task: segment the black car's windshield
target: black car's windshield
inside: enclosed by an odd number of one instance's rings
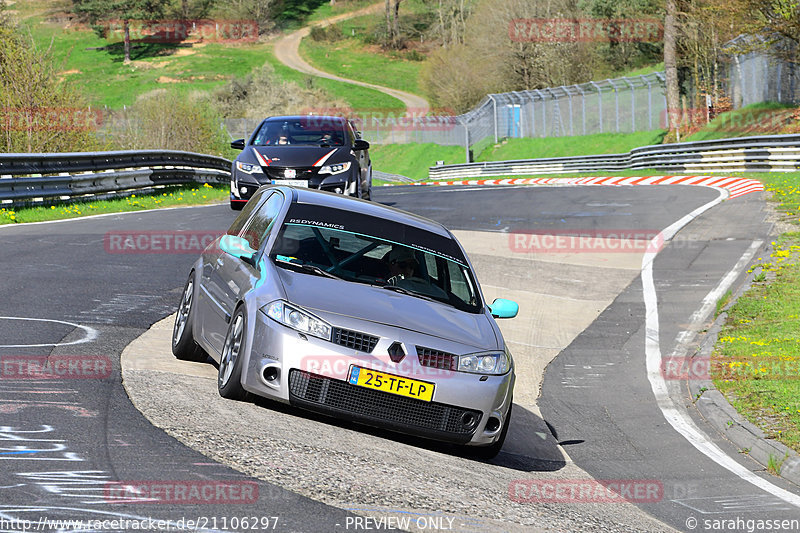
[[[349,281],[395,288],[402,293],[434,300],[452,305],[462,310],[475,313],[480,311],[481,306],[473,277],[460,249],[452,239],[414,227],[387,221],[378,218],[339,210],[295,203],[290,210],[269,255],[278,266],[289,268],[287,264],[312,265],[338,277]]]
[[[313,116],[309,118],[268,120],[263,123],[254,137],[253,144],[259,146],[344,146],[346,138],[343,121]]]

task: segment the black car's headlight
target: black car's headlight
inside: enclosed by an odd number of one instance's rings
[[[264,173],[259,165],[244,163],[240,161],[236,161],[236,168],[240,171],[247,174],[253,174],[260,173],[258,174]]]
[[[277,300],[264,306],[261,309],[267,316],[280,323],[297,331],[327,340],[331,339],[332,328],[330,324],[304,311],[281,300]]]
[[[318,172],[320,174],[332,174],[330,175],[339,174],[345,172],[350,169],[351,162],[346,162],[342,163],[338,163],[329,165],[322,166]]]
[[[458,362],[457,371],[464,372],[492,375],[501,375],[507,373],[511,367],[511,360],[509,355],[504,351],[491,351],[462,355],[458,356]]]

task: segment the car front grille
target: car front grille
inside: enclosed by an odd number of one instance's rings
[[[436,438],[444,438],[446,434],[452,441],[465,442],[469,440],[480,422],[482,415],[481,411],[409,398],[389,393],[352,385],[346,382],[294,369],[289,373],[289,385],[290,399],[308,408],[334,414],[342,414],[393,428]]]
[[[370,335],[350,330],[338,328],[334,328],[332,338],[334,343],[363,352],[371,353],[380,338]]]
[[[456,355],[449,353],[429,348],[418,346],[416,346],[419,361],[422,366],[455,371],[458,366],[458,360]]]
[[[285,175],[285,170],[293,167],[279,167],[271,165],[263,168],[270,179],[287,179]],[[300,167],[293,169],[296,171],[296,175],[293,179],[309,179],[314,173],[315,169],[312,167],[306,168]]]

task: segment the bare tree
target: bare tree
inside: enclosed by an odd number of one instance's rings
[[[677,70],[677,50],[676,46],[677,32],[677,0],[666,0],[664,24],[664,55],[667,113],[669,124],[669,130],[676,132],[678,140],[680,140],[678,126],[680,104],[679,101],[679,86]]]

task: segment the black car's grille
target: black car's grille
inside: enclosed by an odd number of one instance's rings
[[[482,416],[480,411],[433,402],[428,402],[352,385],[346,382],[294,369],[289,374],[289,386],[290,398],[303,400],[304,405],[311,407],[318,406],[325,411],[348,414],[358,418],[384,422],[392,426],[418,430],[422,432],[455,434],[463,441],[468,440],[478,425]]]
[[[346,329],[334,328],[332,338],[334,343],[363,352],[371,353],[380,338],[374,336]]]
[[[430,367],[440,369],[453,370],[457,370],[458,364],[457,356],[453,354],[425,347],[416,346],[419,361],[422,366]]]
[[[292,168],[294,167],[280,167],[271,165],[266,167],[262,167],[267,175],[268,178],[273,179],[308,179],[313,175],[315,171],[314,167],[299,167],[294,169],[296,173],[295,178],[288,178],[284,175],[287,168]]]

